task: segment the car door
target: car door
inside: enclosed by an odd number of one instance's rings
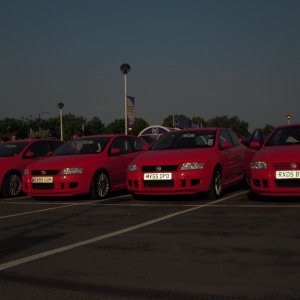
[[[243,176],[243,153],[240,147],[234,143],[232,139],[228,130],[222,129],[219,136],[219,145],[222,158],[222,162],[223,168],[222,167],[223,177],[223,182],[224,186],[227,186],[234,182],[238,180],[238,178]],[[225,142],[228,146],[226,148],[222,148]]]
[[[117,137],[112,143],[108,152],[109,157],[110,161],[110,174],[109,174],[112,187],[118,187],[118,188],[122,187],[126,188],[126,181],[127,167],[136,154],[133,150],[133,147],[130,141],[129,137]]]

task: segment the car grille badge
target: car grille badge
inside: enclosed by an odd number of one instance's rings
[[[295,163],[291,163],[290,166],[292,169],[296,169],[297,168],[297,164]]]

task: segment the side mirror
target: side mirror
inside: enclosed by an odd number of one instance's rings
[[[249,145],[249,148],[252,149],[260,149],[262,145],[261,144],[260,142],[256,141],[251,141]]]
[[[121,153],[121,149],[119,148],[113,148],[110,150],[110,154],[113,155],[117,155]]]
[[[35,156],[34,152],[29,151],[25,153],[25,158],[31,158],[35,157]]]
[[[221,145],[221,149],[225,149],[230,148],[232,147],[232,143],[227,141],[226,142],[222,142]]]

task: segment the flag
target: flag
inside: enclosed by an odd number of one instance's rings
[[[134,97],[128,96],[127,94],[127,124],[129,129],[132,129],[134,124],[134,111],[135,101]]]

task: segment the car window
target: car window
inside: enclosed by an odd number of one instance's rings
[[[228,142],[232,143],[231,139],[227,130],[221,130],[220,132],[219,141],[219,145],[220,149],[221,147],[224,142]]]
[[[151,150],[177,149],[196,148],[213,147],[215,143],[215,138],[216,134],[215,131],[209,130],[200,130],[198,131],[194,130],[192,131],[179,131],[167,134],[158,139],[156,143],[151,147]]]
[[[228,132],[230,136],[233,146],[235,146],[240,145],[240,141],[236,133],[232,130],[228,130]]]
[[[138,139],[140,138],[131,137],[130,139],[132,143],[133,147],[133,151],[140,151],[144,150],[145,146],[145,145],[142,140]]]
[[[54,156],[69,155],[79,155],[92,154],[101,153],[104,149],[108,143],[109,139],[108,137],[86,137],[84,138],[80,138],[72,140],[68,142],[60,147],[55,151]]]
[[[46,141],[36,141],[38,142],[35,142],[27,149],[26,153],[29,152],[33,152],[35,157],[40,157],[45,156],[49,153],[52,152],[52,148],[51,148],[49,143]]]
[[[300,142],[300,126],[292,126],[290,127],[286,127],[278,128],[271,136],[268,140],[266,144],[266,146],[286,145],[289,144],[299,144]]]
[[[0,157],[12,157],[18,155],[28,144],[28,142],[5,142],[7,143],[0,144]]]
[[[120,154],[123,154],[133,152],[133,147],[129,139],[130,138],[124,137],[119,137],[114,140],[111,146],[111,150],[112,148],[116,148],[120,149]]]
[[[49,146],[51,150],[51,152],[53,152],[59,147],[64,144],[63,143],[62,141],[49,141]]]

